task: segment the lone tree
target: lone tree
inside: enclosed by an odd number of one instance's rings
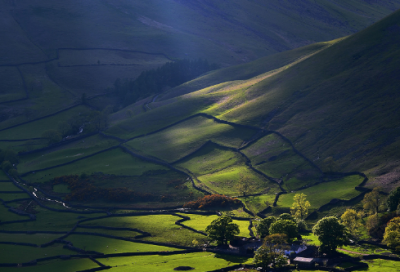
[[[350,234],[353,238],[358,239],[360,235],[360,227],[363,225],[358,221],[361,217],[362,216],[353,209],[347,209],[343,214],[341,217],[341,223],[345,226],[346,226],[349,231]]]
[[[256,228],[257,233],[260,238],[262,238],[269,235],[269,229],[272,223],[274,223],[276,220],[276,218],[272,216],[270,216],[265,218],[260,221]]]
[[[212,223],[208,226],[207,226],[205,231],[212,240],[217,241],[218,246],[219,245],[227,245],[229,241],[231,241],[236,234],[237,236],[240,232],[238,224],[232,223],[232,218],[226,215],[224,215],[220,217],[211,222]]]
[[[348,239],[348,232],[346,226],[339,222],[339,221],[336,217],[332,216],[320,219],[317,224],[313,228],[312,230],[315,236],[317,236],[321,244],[319,250],[319,251],[324,253],[331,254],[335,252],[337,247],[343,245]]]
[[[373,192],[368,193],[364,196],[363,203],[363,208],[370,214],[374,214],[378,215],[379,213],[379,209],[382,205],[382,200],[379,194],[380,187],[376,187],[371,191]]]
[[[270,234],[284,234],[286,235],[289,242],[293,241],[298,235],[298,230],[297,225],[294,221],[290,220],[286,220],[278,219],[276,222],[272,223],[269,230]]]
[[[400,187],[397,187],[397,188],[391,191],[387,200],[387,205],[390,211],[392,212],[397,210],[400,202]]]
[[[399,252],[400,250],[400,217],[396,217],[389,221],[385,230],[383,242],[390,248],[395,251]]]
[[[291,208],[290,208],[292,216],[297,219],[300,220],[304,219],[308,214],[308,210],[310,206],[311,206],[309,201],[306,200],[306,196],[304,193],[295,194],[295,195],[293,199],[294,201]]]

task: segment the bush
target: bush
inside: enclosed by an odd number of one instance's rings
[[[183,207],[185,208],[198,209],[203,209],[215,207],[227,207],[235,205],[239,205],[241,203],[238,199],[229,197],[224,195],[214,194],[212,195],[207,195],[203,197],[198,199],[198,200],[186,203]]]

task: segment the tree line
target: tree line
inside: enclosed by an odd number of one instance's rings
[[[144,71],[135,79],[116,79],[112,91],[119,99],[122,105],[126,106],[135,102],[141,98],[143,98],[160,93],[169,88],[177,86],[193,79],[207,72],[218,68],[217,64],[211,64],[206,60],[201,59],[195,60],[189,60],[185,59],[173,62],[169,62],[156,69]]]

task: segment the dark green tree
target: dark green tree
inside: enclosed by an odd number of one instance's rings
[[[288,237],[284,234],[273,234],[265,237],[264,240],[263,245],[256,250],[253,262],[254,264],[263,268],[265,272],[269,264],[272,264],[273,267],[279,268],[286,264],[287,264],[287,259],[283,257],[284,250],[290,248],[286,244]]]
[[[290,220],[294,222],[296,222],[296,220],[291,214],[287,213],[283,213],[276,219],[279,220]]]
[[[272,223],[274,223],[276,220],[276,218],[272,216],[269,216],[269,217],[262,219],[257,225],[256,230],[259,237],[262,238],[269,235],[269,229]]]
[[[54,144],[60,142],[62,139],[62,134],[58,131],[53,129],[45,131],[42,135],[42,138],[46,139],[48,145]]]
[[[349,234],[347,228],[341,223],[340,223],[339,219],[333,216],[323,218],[314,226],[312,230],[315,236],[317,236],[321,244],[319,250],[319,251],[324,253],[331,254],[335,252],[337,247],[342,245],[348,241]]]
[[[210,225],[206,227],[206,232],[211,239],[211,240],[216,241],[218,245],[227,245],[229,241],[231,241],[236,234],[237,236],[240,232],[238,224],[232,223],[232,218],[226,215],[224,215],[212,221]]]
[[[390,212],[396,211],[400,201],[400,187],[397,187],[397,188],[391,191],[387,200],[387,205],[389,209]]]
[[[286,234],[287,237],[289,242],[293,241],[298,235],[297,223],[291,220],[283,220],[278,219],[277,221],[271,224],[269,231],[271,235],[274,234]]]

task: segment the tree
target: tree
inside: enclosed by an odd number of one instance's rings
[[[263,271],[267,271],[266,270],[268,266],[271,262],[274,267],[281,267],[284,263],[282,262],[283,258],[287,264],[287,260],[283,256],[284,250],[288,248],[285,244],[287,240],[287,236],[284,234],[274,234],[267,236],[264,240],[263,245],[256,250],[254,258],[254,263],[255,265],[263,267]]]
[[[400,251],[400,217],[396,217],[391,220],[390,220],[385,229],[384,237],[383,242],[390,248],[396,251]]]
[[[250,179],[242,174],[240,174],[240,176],[239,180],[237,184],[237,189],[240,195],[245,196],[252,190],[252,186],[250,184]]]
[[[207,226],[205,231],[212,240],[217,241],[218,245],[227,245],[228,242],[232,240],[234,236],[239,234],[240,233],[238,224],[232,223],[231,217],[224,215],[220,217],[211,222],[212,223],[208,226]]]
[[[382,201],[379,194],[380,187],[376,187],[371,191],[373,192],[368,193],[364,196],[363,203],[363,208],[370,214],[379,214],[379,208],[381,207],[382,203]]]
[[[397,187],[397,188],[391,191],[387,200],[387,205],[389,209],[390,212],[396,211],[399,205],[400,201],[400,187]]]
[[[357,220],[361,219],[361,215],[358,213],[353,209],[348,209],[342,214],[341,219],[341,223],[345,226],[346,226],[349,231],[349,232],[353,238],[358,239],[360,235],[360,227],[363,225]]]
[[[45,131],[42,135],[42,138],[45,138],[47,140],[47,144],[49,145],[57,143],[61,141],[62,139],[62,134],[58,131],[53,129]]]
[[[297,225],[294,221],[290,220],[280,220],[278,219],[277,221],[271,224],[269,231],[271,235],[279,233],[280,234],[286,234],[287,237],[289,242],[293,241],[298,235],[298,232]]]
[[[346,227],[338,221],[337,217],[331,216],[320,219],[313,228],[313,232],[318,238],[321,244],[319,250],[321,252],[325,253],[330,254],[335,252],[337,247],[343,245],[348,239],[348,232]]]
[[[269,229],[272,223],[274,223],[276,220],[276,218],[272,216],[269,216],[269,217],[262,219],[259,223],[256,228],[257,233],[260,238],[262,238],[269,235]]]
[[[294,222],[296,222],[295,218],[294,218],[288,213],[283,213],[276,219],[279,220],[290,220]]]
[[[292,216],[297,219],[303,220],[308,214],[308,210],[310,206],[311,206],[309,201],[306,200],[306,195],[303,193],[298,193],[300,194],[295,194],[295,195],[293,199],[294,201],[291,208],[290,208]]]

